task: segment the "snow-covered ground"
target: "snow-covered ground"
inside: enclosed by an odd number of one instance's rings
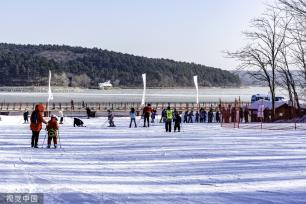
[[[0,192],[5,193],[19,192],[44,193],[45,197],[45,203],[146,203],[150,204],[173,203],[273,203],[306,203],[306,133],[302,131],[283,131],[236,129],[223,128],[215,124],[193,124],[183,125],[182,133],[165,133],[162,125],[157,124],[149,128],[128,129],[128,118],[116,118],[116,128],[109,128],[103,125],[105,118],[83,119],[87,127],[81,128],[72,128],[72,119],[66,117],[65,125],[61,126],[60,133],[62,149],[30,149],[30,142],[31,133],[27,124],[22,124],[22,117],[2,116],[0,123]],[[40,138],[40,148],[45,135],[42,130]]]

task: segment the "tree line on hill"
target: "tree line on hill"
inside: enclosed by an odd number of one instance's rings
[[[182,62],[166,59],[154,59],[126,54],[95,48],[92,49],[80,47],[74,47],[62,45],[21,45],[2,43],[0,45],[0,86],[40,86],[47,85],[48,81],[48,70],[51,70],[53,74],[52,84],[60,86],[91,87],[97,87],[99,82],[103,82],[109,80],[117,87],[142,87],[141,73],[147,73],[147,87],[187,87],[194,86],[192,76],[199,75],[199,86],[240,86],[240,81],[239,76],[223,70],[198,64]]]

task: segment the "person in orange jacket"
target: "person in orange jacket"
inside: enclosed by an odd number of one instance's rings
[[[151,104],[148,104],[145,108],[144,106],[143,113],[144,119],[144,123],[143,127],[146,127],[146,122],[147,120],[147,124],[149,128],[150,121],[149,123],[150,116],[152,112],[152,109]]]
[[[47,124],[43,117],[44,110],[44,106],[42,104],[38,104],[35,106],[35,110],[32,112],[31,117],[30,129],[32,130],[32,132],[31,147],[38,148],[38,143],[40,130],[42,129],[42,123]]]
[[[49,119],[48,123],[46,127],[47,132],[48,130],[48,144],[47,148],[50,148],[52,139],[53,139],[54,144],[54,148],[57,148],[57,132],[59,128],[57,120],[57,117],[54,115],[52,115],[50,121]]]

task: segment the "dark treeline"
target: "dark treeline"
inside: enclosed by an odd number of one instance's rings
[[[154,59],[115,52],[95,48],[91,49],[87,48],[53,45],[19,45],[2,43],[0,46],[0,86],[16,86],[47,85],[48,69],[52,70],[54,76],[52,81],[53,85],[67,86],[96,87],[99,82],[103,82],[109,80],[117,87],[138,87],[142,86],[141,73],[147,73],[147,85],[150,87],[178,87],[193,86],[192,75],[199,75],[199,86],[239,86],[240,82],[239,77],[227,71],[201,65],[191,63],[179,62],[167,59]]]

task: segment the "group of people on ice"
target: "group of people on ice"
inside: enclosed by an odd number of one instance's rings
[[[174,124],[174,133],[177,129],[178,132],[180,132],[181,122],[181,117],[177,111],[175,109],[174,111],[168,106],[166,110],[165,108],[162,112],[162,117],[160,121],[165,123],[165,128],[166,132],[171,132],[172,128],[172,121]],[[149,104],[143,108],[143,115],[142,113],[143,121],[143,127],[150,127],[150,117],[151,119],[151,123],[155,123],[155,120],[157,115],[157,111],[151,107],[151,104]],[[131,128],[133,123],[134,123],[134,127],[137,127],[136,119],[136,115],[135,108],[131,108],[130,114],[130,123],[129,127]]]
[[[169,105],[167,108],[162,110],[161,115],[159,122],[165,124],[165,131],[168,132],[175,131],[181,132],[181,123],[206,123],[204,122],[212,123],[213,121],[220,122],[220,115],[219,111],[214,112],[212,108],[207,111],[202,108],[198,111],[186,111],[181,113],[174,108],[173,110]],[[42,123],[46,124],[46,129],[48,137],[47,148],[51,148],[51,143],[53,140],[54,148],[57,148],[57,141],[58,137],[59,127],[57,116],[51,115],[50,119],[48,122],[43,118],[44,110],[44,106],[41,104],[37,104],[35,108],[30,117],[30,128],[32,131],[31,148],[38,148],[38,143],[40,131],[42,130]],[[147,104],[143,109],[142,115],[143,123],[143,127],[150,127],[150,123],[155,123],[157,115],[157,110],[152,108],[151,104]],[[136,122],[137,114],[135,108],[131,108],[129,113],[130,121],[129,127],[132,128],[132,126],[137,127],[137,120]],[[114,121],[114,115],[112,111],[108,109],[107,114],[107,120],[109,124],[109,127],[116,127]],[[74,126],[85,126],[82,120],[74,117]],[[28,124],[29,112],[25,111],[23,117],[24,115],[24,122]],[[62,124],[64,116],[63,112],[60,109],[59,113],[60,119],[60,124]],[[86,110],[89,119],[90,110],[88,107]],[[141,121],[139,119],[138,123]]]
[[[244,121],[246,123],[250,122],[249,121],[250,112],[247,106],[243,108],[241,107],[238,108],[234,106],[230,106],[230,105],[227,107],[221,107],[222,121],[224,123],[235,123],[240,122],[240,123]]]
[[[180,132],[181,127],[181,123],[206,123],[204,122],[212,123],[213,121],[218,122],[220,122],[220,112],[218,111],[214,112],[212,108],[207,112],[202,107],[199,111],[193,112],[195,111],[186,111],[181,114],[180,113],[180,112],[175,109],[172,110],[170,106],[166,107],[168,108],[162,110],[161,114],[160,123],[164,123],[166,132],[171,132],[172,128],[172,122],[174,125],[174,131],[178,131]],[[151,104],[149,104],[143,108],[142,119],[143,117],[143,127],[149,127],[150,125],[150,117],[151,119],[151,123],[155,123],[155,119],[157,116],[157,111],[151,107]],[[131,128],[134,123],[134,127],[137,127],[136,117],[136,113],[135,108],[131,108],[129,115],[130,117],[130,123],[129,127]],[[183,117],[183,122],[182,120]]]
[[[204,123],[206,122],[211,123],[215,121],[215,122],[219,123],[220,121],[220,112],[217,110],[215,113],[211,107],[208,112],[205,109],[201,108],[198,112],[197,110],[194,114],[194,111],[185,111],[183,115],[184,120],[182,121],[185,123]]]

